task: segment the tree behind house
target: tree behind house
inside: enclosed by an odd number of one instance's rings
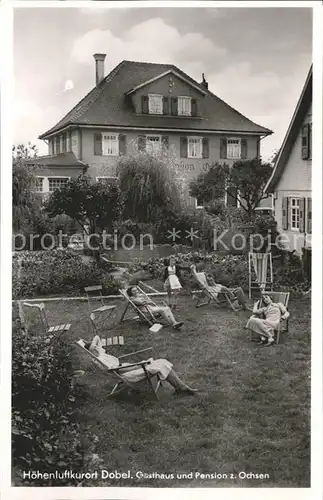
[[[119,218],[122,206],[120,196],[120,191],[117,185],[113,184],[108,184],[94,183],[89,176],[81,175],[68,181],[65,186],[60,189],[55,190],[45,204],[45,208],[51,218],[63,214],[67,215],[75,221],[83,228],[84,232],[92,234],[101,232],[104,230],[111,231],[115,221]]]
[[[196,198],[205,205],[210,205],[218,203],[220,199],[224,202],[225,196],[229,196],[238,203],[239,202],[241,209],[245,211],[249,219],[253,217],[255,209],[259,204],[262,199],[267,198],[267,194],[264,193],[264,189],[269,178],[272,172],[272,166],[268,163],[263,163],[261,159],[256,158],[252,160],[240,160],[235,162],[231,168],[228,164],[214,163],[207,172],[201,174],[191,182],[189,191],[190,195]]]

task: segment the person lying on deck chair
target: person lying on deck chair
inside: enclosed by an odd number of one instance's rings
[[[168,306],[159,306],[154,303],[150,298],[141,293],[137,286],[132,286],[127,289],[127,293],[130,298],[135,305],[144,312],[146,308],[154,315],[156,314],[160,314],[166,323],[172,326],[176,329],[180,329],[184,322],[177,322],[171,310]]]
[[[277,303],[274,303],[269,296],[264,293],[262,296],[262,300],[266,307],[259,308],[255,310],[253,315],[249,319],[245,327],[260,335],[260,340],[259,344],[263,344],[267,346],[271,345],[274,341],[274,332],[278,327],[281,319],[287,319],[290,315],[285,306],[281,302]],[[264,319],[259,318],[260,315],[264,316]]]
[[[242,288],[240,287],[233,288],[229,288],[221,284],[215,282],[213,277],[205,272],[205,276],[207,281],[209,291],[216,296],[220,293],[228,293],[233,300],[237,300],[238,304],[241,305],[242,309],[247,310],[251,310],[247,305],[245,294]],[[196,270],[196,266],[193,264],[190,268],[193,275],[197,281],[199,281],[198,274]]]
[[[106,353],[102,345],[100,337],[96,335],[91,342],[85,344],[85,347],[99,359],[109,369],[117,368],[121,366],[125,368],[117,372],[124,378],[133,383],[139,382],[143,377],[144,371],[142,367],[132,366],[128,368],[127,367],[130,363],[120,363],[119,359]],[[197,389],[193,389],[183,382],[173,369],[173,364],[165,359],[160,359],[154,360],[153,358],[149,358],[149,364],[146,365],[146,369],[149,374],[154,375],[158,374],[160,379],[160,380],[169,382],[175,389],[175,393],[187,393],[192,394],[197,392]]]

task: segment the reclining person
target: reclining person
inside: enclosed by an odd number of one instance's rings
[[[229,288],[225,286],[215,282],[213,277],[210,275],[205,273],[207,284],[208,290],[216,299],[219,293],[228,293],[231,299],[236,300],[241,307],[245,310],[251,310],[247,305],[245,294],[242,288],[240,287],[233,288]],[[200,282],[199,274],[196,270],[196,266],[192,265],[190,268],[195,279]]]
[[[183,324],[183,322],[177,322],[171,310],[168,306],[163,306],[157,305],[147,296],[140,292],[139,288],[135,286],[127,288],[127,293],[130,298],[135,305],[144,312],[148,309],[153,315],[160,314],[165,322],[173,327],[178,330]]]
[[[281,319],[287,319],[290,315],[285,306],[281,302],[277,303],[273,302],[269,296],[265,293],[263,293],[262,300],[266,307],[257,308],[249,319],[245,328],[249,329],[254,332],[260,335],[260,344],[264,344],[267,346],[271,345],[274,341],[274,332],[278,327]],[[264,316],[264,319],[256,317],[261,315]]]
[[[122,377],[130,382],[135,383],[144,379],[145,373],[141,366],[132,366],[128,367],[131,363],[120,363],[119,359],[106,353],[102,345],[100,337],[96,335],[91,342],[85,344],[85,347],[101,361],[107,368],[112,369],[121,366],[125,368],[117,371]],[[145,367],[148,373],[152,375],[159,375],[160,380],[169,382],[175,389],[175,393],[187,393],[192,394],[198,391],[190,387],[182,381],[173,369],[173,364],[165,359],[158,359],[156,360],[150,357],[149,362]]]

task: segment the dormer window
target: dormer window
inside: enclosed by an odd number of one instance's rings
[[[162,95],[154,94],[149,94],[148,97],[148,104],[149,114],[163,114],[163,97]]]
[[[187,116],[191,116],[191,98],[186,96],[179,96],[178,99],[178,115]]]

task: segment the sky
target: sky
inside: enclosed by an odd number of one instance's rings
[[[312,59],[312,11],[308,8],[205,8],[201,7],[187,8],[158,7],[154,8],[42,8],[16,8],[14,18],[14,44],[15,118],[14,143],[29,142],[37,145],[40,154],[47,154],[47,145],[37,137],[58,122],[95,84],[94,52],[106,53],[105,75],[123,59],[174,64],[199,82],[203,72],[212,92],[253,121],[272,130],[275,134],[262,140],[261,153],[263,158],[268,159],[281,145],[305,81]]]

